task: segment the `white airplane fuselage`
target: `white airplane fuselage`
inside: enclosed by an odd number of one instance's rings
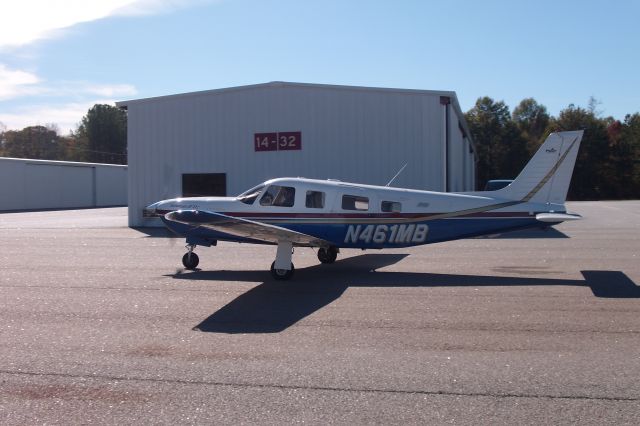
[[[566,213],[563,206],[543,203],[515,203],[510,200],[492,197],[490,192],[462,193],[442,193],[298,178],[278,178],[266,182],[249,193],[257,193],[257,197],[248,200],[241,197],[211,197],[181,198],[162,201],[149,207],[157,215],[161,215],[166,225],[175,232],[188,238],[214,241],[221,240],[261,243],[276,243],[248,237],[239,237],[205,227],[169,220],[163,215],[176,211],[211,212],[242,219],[278,226],[312,236],[325,241],[338,248],[353,248],[374,249],[419,245],[536,226],[547,226],[552,223],[536,220],[536,214],[549,212]],[[294,189],[294,200],[292,206],[263,205],[261,198],[270,186],[275,186]],[[307,199],[308,193],[321,194],[324,199],[323,206],[308,207]]]
[[[179,198],[160,201],[148,206],[144,213],[160,217],[169,229],[186,238],[189,251],[182,260],[185,267],[192,269],[197,265],[197,256],[191,252],[196,245],[212,246],[219,240],[279,245],[272,271],[277,279],[286,279],[291,275],[278,275],[275,271],[292,272],[291,247],[296,246],[320,247],[319,258],[324,263],[332,263],[339,248],[377,249],[414,246],[533,227],[544,227],[581,217],[567,212],[564,204],[583,131],[552,133],[514,181],[506,187],[495,191],[446,193],[357,184],[338,181],[297,178],[272,179],[235,197],[213,197]]]

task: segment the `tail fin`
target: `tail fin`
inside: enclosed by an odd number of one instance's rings
[[[550,203],[564,204],[583,134],[583,130],[551,133],[546,140],[514,181],[505,188],[496,191],[496,195],[509,199],[527,202]]]

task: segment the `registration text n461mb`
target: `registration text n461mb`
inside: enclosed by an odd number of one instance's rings
[[[422,243],[426,241],[428,230],[427,224],[400,224],[390,225],[380,224],[378,225],[349,225],[344,242],[353,244],[359,242],[380,244],[384,243],[397,244]]]

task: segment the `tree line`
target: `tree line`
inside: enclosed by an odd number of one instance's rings
[[[477,150],[477,186],[482,188],[488,179],[514,179],[527,162],[551,132],[569,130],[585,130],[568,195],[569,200],[640,199],[640,113],[627,114],[622,122],[611,117],[603,117],[597,109],[599,102],[592,97],[587,108],[577,107],[573,104],[562,110],[557,117],[551,116],[545,107],[531,98],[524,99],[511,113],[504,101],[496,101],[489,97],[482,97],[477,100],[474,107],[464,114]]]
[[[465,115],[471,134],[476,146],[477,166],[477,187],[482,189],[488,179],[514,179],[550,132],[566,130],[585,130],[568,196],[573,200],[621,199],[640,198],[640,113],[628,114],[622,121],[609,117],[602,117],[597,108],[599,103],[592,97],[587,108],[570,105],[561,111],[557,117],[551,116],[545,106],[530,98],[522,100],[512,113],[503,101],[496,101],[489,97],[481,97]],[[30,126],[18,131],[4,129],[0,122],[0,156],[22,158],[121,164],[127,164],[126,138],[127,120],[126,112],[113,106],[96,104],[85,115],[76,129],[69,136],[60,136],[55,125],[41,126]]]
[[[120,164],[127,164],[127,119],[126,112],[110,105],[97,104],[90,108],[77,127],[69,136],[60,135],[56,124],[30,126],[20,130],[7,130],[0,122],[0,156],[7,157],[86,162]]]

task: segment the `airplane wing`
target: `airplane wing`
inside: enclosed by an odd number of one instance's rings
[[[281,241],[289,241],[296,245],[324,247],[332,246],[328,241],[314,237],[310,235],[291,230],[281,227],[254,221],[233,217],[218,213],[199,210],[179,210],[165,214],[164,218],[169,221],[177,222],[193,226],[198,226],[239,237],[253,239],[276,244]]]

